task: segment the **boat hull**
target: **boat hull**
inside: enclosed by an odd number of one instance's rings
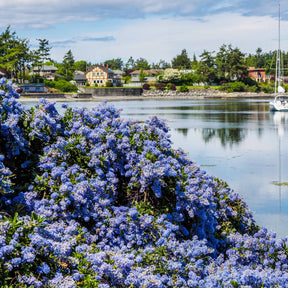
[[[283,95],[280,99],[279,95],[277,98],[276,96],[273,102],[272,100],[269,104],[271,112],[272,111],[288,111],[288,99],[287,97],[283,97]]]

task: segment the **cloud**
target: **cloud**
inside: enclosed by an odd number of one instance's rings
[[[93,37],[83,38],[82,41],[97,42],[102,42],[115,41],[115,38],[112,36],[107,36],[105,37]]]
[[[52,47],[51,54],[53,59],[60,61],[68,50],[72,51],[76,59],[99,63],[108,59],[117,58],[127,59],[131,56],[136,59],[141,57],[145,58],[150,62],[157,62],[161,59],[169,62],[185,48],[189,56],[200,55],[204,49],[208,51],[217,51],[222,44],[231,44],[245,53],[254,53],[259,46],[264,51],[276,49],[278,5],[271,5],[271,1],[265,0],[256,0],[249,2],[245,0],[193,0],[189,1],[185,0],[140,0],[108,0],[104,1],[94,0],[71,1],[49,0],[41,0],[41,6],[37,0],[11,0],[9,1],[0,1],[0,8],[1,24],[4,29],[9,25],[20,37],[31,39],[35,38],[48,39]],[[281,31],[287,30],[288,21],[281,21]],[[282,18],[288,17],[284,7],[283,7]],[[283,38],[282,47],[288,47],[284,41],[288,40]]]
[[[224,12],[235,13],[246,16],[266,16],[277,17],[278,13],[278,5],[266,0],[256,0],[252,1],[244,0],[222,0],[218,1],[212,0],[195,0],[191,1],[183,0],[160,0],[156,1],[148,0],[144,1],[136,0],[108,0],[104,1],[96,0],[67,1],[53,0],[23,0],[12,0],[8,1],[1,1],[0,6],[1,26],[6,28],[9,24],[15,29],[25,29],[52,28],[58,23],[89,22],[95,22],[103,20],[108,21],[114,19],[142,19],[155,16],[164,17],[184,17],[201,19],[203,17],[217,15]],[[283,20],[288,19],[287,8],[283,4],[282,13]]]
[[[239,13],[230,13],[226,12],[212,17],[208,16],[202,17],[202,21],[185,17],[178,18],[174,17],[154,17],[139,19],[128,19],[120,21],[105,21],[101,24],[85,24],[73,26],[67,25],[63,35],[54,35],[51,39],[51,43],[67,43],[67,47],[57,47],[53,48],[53,54],[57,60],[62,59],[67,50],[71,48],[76,60],[87,60],[93,63],[100,63],[106,60],[120,57],[126,62],[131,55],[134,59],[142,57],[148,60],[150,63],[157,62],[161,59],[170,62],[176,55],[180,54],[182,49],[186,49],[190,58],[192,58],[194,53],[198,56],[202,53],[204,49],[208,51],[217,51],[224,44],[230,44],[234,47],[238,47],[243,53],[254,53],[258,47],[262,47],[263,53],[277,49],[277,21],[269,16],[261,17],[253,17],[243,16]],[[282,47],[288,47],[287,39],[283,39],[282,43]],[[288,29],[288,24],[286,21],[282,26],[283,31]],[[65,40],[61,37],[65,35]]]
[[[71,46],[71,45],[76,43],[76,40],[65,40],[61,41],[55,41],[50,43],[51,46],[58,47],[64,47]]]

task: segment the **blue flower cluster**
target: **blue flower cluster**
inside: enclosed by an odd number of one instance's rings
[[[58,113],[53,102],[41,98],[38,105],[29,110],[15,100],[20,97],[13,89],[10,82],[2,77],[0,84],[0,239],[0,286],[17,287],[131,287],[288,287],[288,251],[285,239],[277,240],[276,235],[256,225],[251,213],[242,198],[224,182],[202,171],[182,150],[173,149],[166,123],[155,116],[144,123],[121,118],[119,110],[105,102],[89,110],[85,108],[70,108],[66,105],[63,115]]]

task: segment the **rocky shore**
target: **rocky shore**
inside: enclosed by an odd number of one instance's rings
[[[243,98],[273,98],[274,95],[261,92],[257,93],[249,92],[239,92],[229,93],[212,89],[205,89],[201,90],[191,90],[187,92],[174,91],[168,90],[160,91],[162,90],[143,90],[140,95],[127,95],[126,92],[124,96],[119,90],[119,94],[100,96],[92,94],[86,93],[63,93],[59,94],[43,93],[25,95],[21,95],[20,101],[37,101],[41,98],[46,98],[53,99],[57,101],[89,101],[94,100],[98,101],[107,100],[123,100],[146,99],[209,99],[214,98],[212,99]]]
[[[202,90],[191,90],[187,92],[174,91],[170,91],[164,90],[165,91],[157,90],[144,90],[141,96],[146,98],[147,97],[155,98],[156,97],[163,98],[161,97],[174,98],[194,98],[198,99],[201,98],[201,99],[206,98],[256,98],[254,97],[261,98],[269,98],[273,97],[273,95],[264,93],[262,92],[255,93],[251,92],[241,92],[227,93],[223,91],[220,91],[212,89],[204,89]]]

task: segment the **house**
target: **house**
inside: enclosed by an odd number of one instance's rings
[[[80,86],[85,86],[85,85],[87,81],[85,74],[84,73],[82,74],[75,74],[74,79],[73,79],[75,83],[75,85]]]
[[[143,70],[144,76],[144,82],[155,81],[156,81],[156,77],[155,76],[156,74],[163,73],[163,70],[161,69],[152,69],[148,70]],[[137,70],[130,73],[131,77],[131,82],[136,83],[140,83],[140,79],[139,78],[141,70]]]
[[[61,78],[64,76],[56,73],[49,72],[47,73],[46,73],[43,77],[48,80],[54,81],[56,77],[57,78]]]
[[[265,73],[266,68],[265,70],[265,68],[261,68],[249,67],[248,70],[249,77],[258,82],[265,82],[266,78],[267,80]]]
[[[106,68],[103,64],[100,65],[97,64],[93,66],[86,71],[85,76],[90,86],[95,86],[96,83],[99,86],[106,86],[107,81],[108,82],[112,82],[113,84],[113,77],[114,75],[112,70],[110,69],[109,68],[107,64]]]
[[[40,65],[38,66],[33,68],[32,74],[36,74],[37,73],[41,76],[43,76],[49,73],[57,73],[55,72],[59,69],[54,66],[44,65]]]
[[[121,70],[112,70],[113,72],[113,85],[116,86],[122,86],[121,80],[122,80],[123,71]]]

